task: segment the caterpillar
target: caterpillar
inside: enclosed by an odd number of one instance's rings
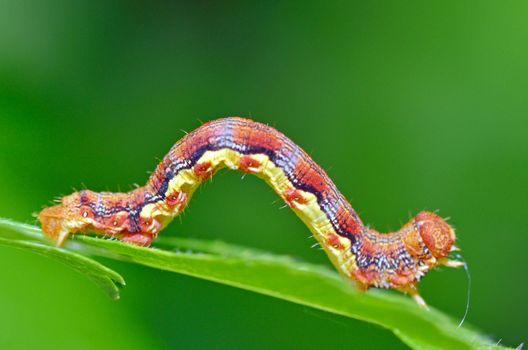
[[[382,234],[365,225],[322,168],[313,161],[308,154],[287,137],[270,126],[239,117],[228,117],[208,122],[187,134],[173,146],[148,179],[146,185],[125,193],[97,192],[83,190],[63,197],[57,205],[45,208],[37,215],[45,235],[61,246],[69,234],[94,232],[117,238],[125,242],[141,246],[149,246],[163,228],[186,207],[195,189],[222,167],[253,174],[265,180],[309,228],[341,275],[354,281],[360,289],[365,290],[371,287],[395,289],[410,295],[422,306],[426,305],[417,288],[418,281],[430,270],[440,265],[453,267],[464,266],[462,262],[448,259],[448,254],[456,249],[454,229],[433,212],[421,211],[398,231]]]

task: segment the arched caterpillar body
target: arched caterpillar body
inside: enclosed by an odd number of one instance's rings
[[[360,288],[366,289],[372,286],[383,288],[393,288],[412,295],[419,304],[426,305],[417,292],[417,283],[426,272],[439,265],[459,266],[463,263],[446,259],[448,254],[454,248],[455,232],[442,218],[431,212],[420,212],[398,231],[383,235],[364,225],[352,207],[341,194],[327,175],[303,150],[283,134],[269,126],[243,118],[231,117],[211,121],[201,126],[178,141],[160,163],[150,177],[146,185],[126,193],[95,192],[84,190],[62,198],[60,204],[43,209],[38,215],[44,233],[61,245],[70,233],[94,232],[115,237],[133,244],[148,246],[161,230],[176,216],[182,212],[200,183],[210,178],[219,168],[226,167],[253,174],[264,179],[306,224],[341,274],[355,281]]]

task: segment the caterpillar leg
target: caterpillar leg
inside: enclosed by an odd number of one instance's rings
[[[427,310],[429,309],[426,302],[425,301],[421,296],[418,291],[417,286],[414,284],[410,284],[397,289],[404,293],[405,293],[411,296],[416,303],[421,307]]]
[[[409,293],[411,296],[419,306],[425,309],[428,309],[428,307],[425,301],[418,292],[419,291],[415,291],[411,293]]]
[[[425,301],[421,296],[418,291],[416,284],[408,284],[395,288],[411,296],[419,306],[423,308],[428,309],[428,307]],[[456,268],[465,266],[465,263],[460,261],[447,259],[448,258],[444,258],[439,260],[439,265],[444,265],[444,266]]]
[[[136,234],[132,234],[126,235],[120,238],[123,242],[125,242],[133,244],[139,246],[147,247],[151,244],[155,237],[153,235],[146,233],[134,233]]]

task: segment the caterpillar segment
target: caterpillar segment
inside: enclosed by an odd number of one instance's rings
[[[365,290],[371,287],[395,289],[410,295],[422,306],[426,306],[417,289],[418,282],[428,271],[440,265],[451,267],[463,266],[462,262],[447,259],[449,252],[455,249],[455,232],[442,218],[431,212],[420,212],[398,231],[382,234],[365,225],[328,176],[302,149],[281,133],[269,126],[243,118],[231,117],[212,121],[201,126],[178,141],[160,163],[145,185],[126,193],[94,192],[86,189],[62,198],[59,204],[44,209],[38,215],[44,233],[61,246],[70,234],[93,232],[141,246],[149,246],[170,221],[184,210],[198,186],[212,177],[216,171],[224,167],[252,174],[264,180],[304,222],[326,253],[341,275],[355,282],[358,287]]]

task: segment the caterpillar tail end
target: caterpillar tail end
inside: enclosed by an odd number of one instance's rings
[[[62,246],[68,237],[70,232],[65,226],[66,216],[69,211],[67,207],[63,204],[59,204],[54,206],[43,209],[40,213],[37,214],[37,217],[41,224],[42,230],[45,236],[52,240],[57,246]]]

